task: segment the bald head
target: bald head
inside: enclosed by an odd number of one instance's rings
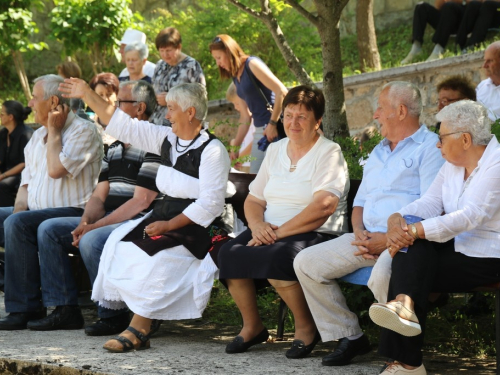
[[[490,44],[485,51],[484,56],[484,60],[483,67],[487,75],[492,81],[496,86],[500,85],[500,41],[497,41]]]

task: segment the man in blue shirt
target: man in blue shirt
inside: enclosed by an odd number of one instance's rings
[[[373,150],[364,168],[363,178],[353,204],[352,221],[354,233],[349,233],[337,238],[305,249],[295,258],[294,267],[323,342],[335,340],[340,340],[338,348],[332,353],[322,359],[323,365],[334,366],[347,365],[355,355],[365,354],[370,351],[370,344],[360,328],[356,315],[349,310],[336,280],[363,267],[374,266],[368,285],[379,302],[386,302],[391,271],[392,259],[386,249],[387,220],[390,215],[409,203],[419,198],[428,188],[437,174],[444,161],[437,146],[438,136],[419,124],[419,119],[422,109],[421,95],[417,87],[407,82],[391,82],[384,86],[379,96],[378,105],[373,117],[380,123],[380,131],[384,138]],[[315,340],[311,336],[311,343]]]

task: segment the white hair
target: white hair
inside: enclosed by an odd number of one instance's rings
[[[189,107],[195,107],[195,118],[201,121],[205,119],[208,109],[208,103],[206,87],[199,83],[186,83],[174,87],[167,93],[166,98],[167,101],[172,101],[178,104],[184,113]]]
[[[124,53],[131,51],[137,51],[141,60],[142,60],[148,57],[149,52],[148,47],[145,43],[139,42],[133,42],[128,44],[127,44],[124,50]]]
[[[64,78],[58,75],[52,74],[48,74],[39,77],[34,80],[34,84],[41,82],[44,93],[43,100],[47,100],[52,96],[57,96],[59,100],[59,104],[65,104],[69,105],[69,99],[63,97],[61,92],[59,90],[59,84],[64,82]]]
[[[396,106],[402,104],[406,106],[408,110],[408,114],[412,117],[419,118],[422,112],[422,99],[420,91],[417,86],[409,82],[401,81],[394,81],[390,82],[383,86],[382,90],[388,88],[388,99]]]
[[[491,126],[492,122],[488,116],[487,109],[481,104],[477,102],[469,100],[461,100],[444,107],[436,116],[437,121],[446,122],[446,125],[452,129],[452,132],[458,132],[462,131],[471,134],[473,144],[478,145],[487,145],[491,139]],[[451,135],[451,136],[457,138],[461,134]]]

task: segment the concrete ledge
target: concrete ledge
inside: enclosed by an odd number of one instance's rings
[[[107,375],[107,373],[97,372],[85,369],[80,370],[68,367],[64,367],[61,363],[60,366],[44,364],[37,361],[24,361],[12,359],[0,358],[0,374],[13,375],[32,375],[36,374],[53,375]]]

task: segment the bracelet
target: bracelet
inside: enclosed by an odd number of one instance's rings
[[[411,224],[410,226],[412,235],[414,238],[415,239],[420,239],[419,234],[418,236],[418,231],[415,225],[416,224]]]
[[[271,120],[269,120],[269,124],[274,125],[272,126],[277,126],[278,125],[277,121]]]

